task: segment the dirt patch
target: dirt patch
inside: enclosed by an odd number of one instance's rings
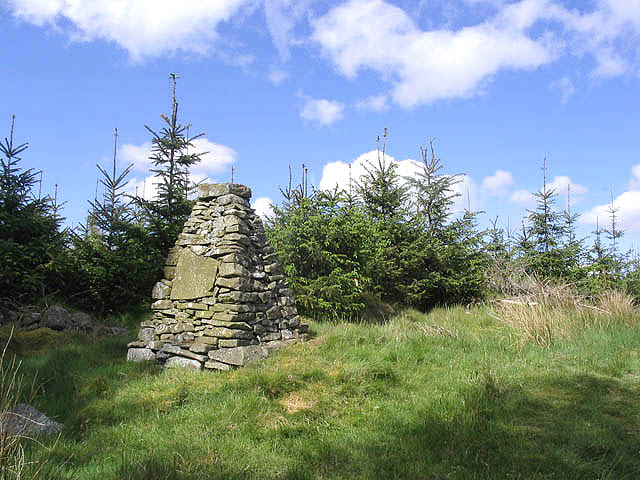
[[[317,404],[317,400],[313,399],[304,398],[298,394],[294,393],[292,393],[279,402],[286,408],[288,414],[295,413],[299,411],[313,408]]]

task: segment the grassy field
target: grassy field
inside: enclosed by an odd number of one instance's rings
[[[378,479],[402,478],[455,479],[493,478],[614,479],[640,479],[640,318],[633,312],[610,316],[593,312],[565,316],[541,327],[542,340],[517,323],[500,321],[505,312],[483,308],[436,310],[426,316],[409,310],[380,325],[311,323],[312,340],[276,353],[266,361],[232,372],[193,372],[159,369],[153,365],[125,363],[126,343],[135,336],[94,339],[42,330],[14,335],[11,348],[23,361],[21,368],[27,379],[37,372],[38,390],[32,404],[66,426],[56,445],[28,446],[27,456],[48,464],[43,478],[110,479],[202,479],[269,478]]]

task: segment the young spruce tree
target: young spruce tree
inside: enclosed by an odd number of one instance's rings
[[[408,188],[397,171],[399,165],[386,159],[386,144],[388,133],[385,127],[382,142],[378,136],[377,158],[375,162],[370,161],[364,166],[365,171],[356,182],[356,192],[362,203],[362,209],[371,222],[374,234],[374,248],[367,266],[367,275],[371,280],[375,294],[380,296],[383,300],[392,303],[404,303],[405,293],[403,286],[406,278],[406,266],[411,254],[410,244],[415,236],[415,231],[407,221]]]
[[[74,264],[73,274],[75,288],[68,292],[69,301],[85,309],[95,312],[100,315],[117,312],[134,305],[138,305],[147,298],[153,283],[159,276],[162,256],[156,247],[151,244],[143,226],[136,221],[130,195],[125,192],[127,176],[132,168],[131,164],[118,173],[117,162],[117,146],[118,132],[116,128],[114,138],[113,161],[111,170],[96,165],[101,175],[99,182],[105,189],[101,200],[97,198],[89,202],[90,210],[86,226],[82,227],[80,234],[73,235],[71,254]]]
[[[58,286],[58,274],[59,260],[64,250],[65,233],[59,231],[63,219],[57,213],[58,208],[50,196],[35,195],[33,190],[38,181],[38,173],[32,169],[23,170],[19,165],[21,159],[20,154],[27,150],[28,143],[14,144],[15,114],[12,118],[10,136],[0,143],[0,273],[0,303],[10,304],[14,302],[36,302],[39,295],[54,293]]]
[[[556,190],[548,187],[547,180],[546,157],[543,162],[543,187],[532,195],[536,198],[536,210],[528,210],[528,236],[531,242],[521,243],[522,249],[521,253],[527,270],[538,274],[545,278],[566,279],[569,271],[561,241],[566,232],[566,224],[561,214],[556,211],[554,206],[558,196]]]
[[[450,221],[455,200],[459,195],[454,188],[461,180],[461,174],[448,175],[441,172],[444,167],[437,156],[431,139],[428,148],[420,147],[422,161],[421,168],[415,176],[405,178],[412,190],[415,213],[410,220],[417,233],[409,247],[410,252],[406,277],[408,284],[403,288],[406,292],[406,303],[424,310],[434,306],[450,303],[467,303],[483,296],[486,282],[484,272],[486,265],[486,256],[482,250],[482,233],[477,230],[476,213],[467,209],[461,217]]]
[[[149,230],[156,240],[160,249],[165,252],[173,245],[177,237],[190,213],[193,203],[189,198],[195,187],[189,177],[189,169],[200,161],[205,152],[197,153],[189,152],[189,148],[194,148],[193,141],[203,136],[204,132],[191,136],[189,132],[191,124],[181,124],[178,117],[179,111],[179,104],[176,97],[176,83],[178,76],[171,74],[170,78],[172,82],[172,99],[170,116],[161,114],[165,126],[158,132],[145,124],[145,128],[152,134],[152,150],[151,159],[153,167],[150,171],[158,177],[156,198],[149,200],[139,197],[135,199],[146,213]]]

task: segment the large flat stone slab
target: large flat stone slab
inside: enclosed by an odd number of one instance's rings
[[[249,363],[268,356],[268,351],[259,345],[251,345],[249,346],[245,346],[230,348],[222,348],[217,350],[213,350],[208,353],[209,358],[214,361],[236,366],[243,366]]]
[[[219,267],[219,262],[214,258],[196,255],[189,249],[184,249],[181,253],[178,261],[175,274],[172,285],[171,296],[171,300],[188,300],[205,297],[210,295],[215,283]]]
[[[224,183],[222,184],[202,184],[198,186],[198,198],[202,200],[210,199],[230,194],[236,195],[243,198],[248,199],[251,197],[251,191],[249,187],[239,184]]]

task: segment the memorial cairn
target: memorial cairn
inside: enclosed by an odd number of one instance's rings
[[[307,325],[301,324],[290,292],[274,249],[268,245],[261,220],[250,206],[251,189],[240,184],[225,183],[199,185],[198,199],[174,246],[169,252],[164,269],[164,278],[153,287],[152,317],[141,324],[138,341],[130,343],[127,356],[128,361],[155,360],[165,365],[189,368],[227,370],[267,356],[270,349],[306,339]]]

